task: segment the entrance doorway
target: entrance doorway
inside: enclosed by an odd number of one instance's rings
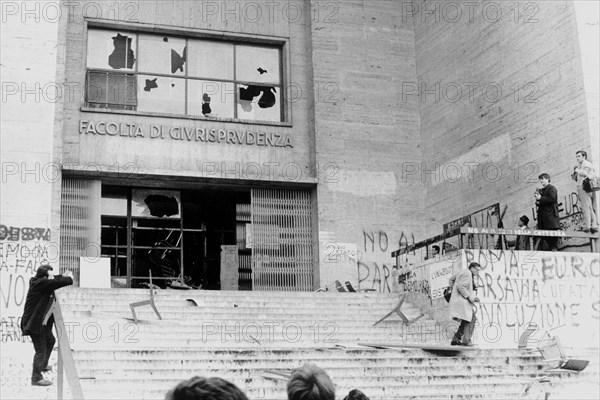
[[[243,217],[236,211],[250,207],[250,189],[231,191],[215,189],[189,190],[171,190],[103,185],[101,204],[101,256],[111,258],[111,278],[114,286],[133,287],[147,287],[151,274],[154,283],[160,287],[186,287],[216,290],[221,289],[221,252],[224,246],[236,246],[242,253],[246,250],[236,227]],[[239,285],[241,289],[251,290],[251,285],[242,280]]]
[[[311,203],[309,190],[221,186],[202,184],[195,188],[163,188],[117,185],[89,179],[63,178],[61,201],[61,265],[75,271],[78,280],[80,257],[89,256],[89,245],[100,242],[100,257],[110,260],[111,287],[147,288],[152,275],[152,283],[162,288],[186,288],[212,290],[312,290],[314,268],[312,242]]]

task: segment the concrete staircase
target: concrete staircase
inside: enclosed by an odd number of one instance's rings
[[[425,316],[407,328],[395,314],[375,327],[375,322],[394,308],[399,301],[398,294],[263,292],[235,292],[158,290],[155,296],[156,305],[163,319],[159,320],[149,305],[137,308],[138,323],[133,323],[129,303],[149,299],[148,290],[132,289],[84,289],[68,288],[58,293],[86,399],[163,399],[166,392],[177,383],[194,375],[219,376],[233,382],[246,392],[250,399],[285,400],[285,374],[305,362],[314,362],[328,372],[337,386],[338,399],[342,399],[352,388],[359,388],[373,400],[410,399],[518,399],[529,379],[541,376],[546,368],[540,356],[515,349],[487,349],[469,350],[454,356],[444,357],[419,349],[377,349],[359,346],[357,342],[447,344],[456,325],[441,326]],[[572,355],[591,360],[591,364],[581,374],[565,373],[551,376],[551,382],[543,385],[552,393],[559,393],[571,387],[598,389],[599,365],[597,349],[577,349]],[[402,309],[410,319],[421,312],[405,302]],[[54,388],[43,389],[47,399],[57,395]]]

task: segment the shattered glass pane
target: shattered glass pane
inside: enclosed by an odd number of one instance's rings
[[[281,121],[280,90],[279,86],[259,85],[242,85],[238,85],[239,97],[237,109],[238,113],[238,118],[243,119],[271,121]]]
[[[188,80],[188,114],[193,115],[203,115],[209,117],[234,118],[234,109],[235,93],[233,83],[227,82],[208,81],[196,80]]]
[[[180,218],[180,191],[171,191],[147,189],[132,189],[132,217],[147,217],[152,216],[157,217]]]
[[[236,79],[240,81],[263,83],[280,84],[279,50],[274,48],[236,45]]]
[[[99,30],[88,30],[87,53],[87,66],[90,68],[95,68],[125,70],[133,70],[136,59],[135,48],[136,50],[136,35],[128,32],[107,31]]]
[[[189,40],[189,49],[188,56],[189,60],[188,73],[189,76],[212,79],[218,79],[233,80],[233,45],[231,44],[197,40]]]
[[[165,113],[181,114],[185,114],[185,79],[146,75],[138,75],[138,111],[145,111]]]
[[[139,37],[139,59],[138,72],[182,75],[184,75],[187,58],[187,52],[185,39],[176,38],[164,36],[146,35],[141,34]]]

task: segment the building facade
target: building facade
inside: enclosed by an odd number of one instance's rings
[[[162,288],[174,282],[207,289],[250,290],[314,290],[338,280],[384,292],[392,290],[392,250],[441,232],[443,224],[499,202],[507,206],[506,220],[534,214],[532,195],[539,173],[549,172],[562,200],[561,215],[570,229],[577,229],[577,200],[570,177],[575,151],[586,148],[596,162],[598,92],[593,83],[597,46],[589,46],[591,12],[572,2],[493,2],[482,4],[427,1],[182,1],[36,2],[35,6],[3,1],[3,33],[2,213],[3,275],[30,276],[32,266],[44,259],[74,271],[108,268],[111,287],[145,287],[151,279]]]

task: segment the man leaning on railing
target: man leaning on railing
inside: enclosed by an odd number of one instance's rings
[[[56,340],[52,332],[52,328],[54,324],[54,316],[50,317],[44,326],[43,322],[44,318],[55,300],[54,290],[73,284],[73,276],[71,271],[67,271],[62,275],[53,275],[51,271],[54,269],[49,265],[45,264],[38,268],[35,276],[30,279],[28,292],[21,322],[21,328],[24,336],[29,335],[34,345],[35,353],[33,360],[33,368],[31,380],[31,384],[35,386],[49,386],[53,383],[43,378],[42,373],[50,371],[48,363],[52,350]]]

